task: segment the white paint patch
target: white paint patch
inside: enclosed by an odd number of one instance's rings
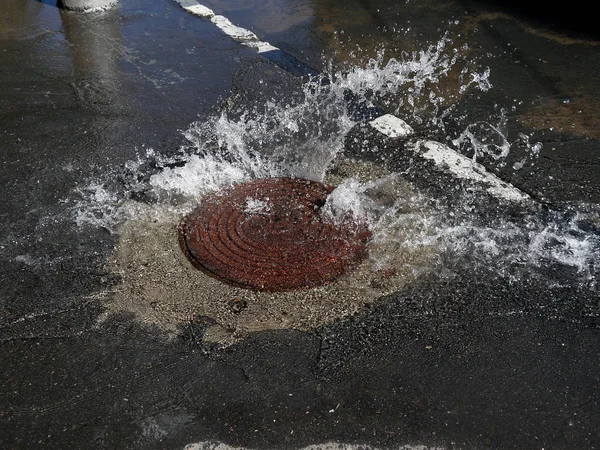
[[[267,214],[271,211],[272,203],[268,201],[248,197],[246,200],[244,211],[245,216],[250,216],[258,214]]]
[[[424,158],[432,161],[438,166],[446,169],[455,176],[459,178],[471,180],[485,185],[488,193],[507,200],[520,202],[530,199],[528,195],[490,173],[481,165],[467,158],[441,143],[433,141],[417,141],[412,147],[414,152]],[[261,53],[280,49],[266,42],[260,40],[253,32],[233,24],[230,20],[223,16],[217,15],[210,9],[198,3],[194,0],[175,0],[183,9],[201,17],[209,19],[220,29],[234,40]],[[389,138],[406,138],[414,134],[413,128],[401,119],[391,114],[385,114],[370,122],[371,126]],[[422,151],[423,146],[426,150]]]
[[[439,167],[445,169],[458,178],[469,180],[486,185],[486,191],[496,197],[502,198],[506,200],[519,202],[530,200],[530,196],[515,187],[505,182],[493,174],[488,172],[485,167],[458,153],[449,147],[441,143],[434,141],[417,141],[412,147],[413,151],[420,156],[435,163]]]
[[[221,15],[215,15],[210,19],[216,26],[233,39],[239,42],[248,41],[259,41],[258,37],[252,32],[244,28],[234,25],[230,20],[225,17]]]
[[[215,16],[214,12],[210,9],[202,5],[198,4],[192,4],[194,5],[186,6],[181,5],[185,10],[191,13],[200,17],[207,18],[211,18]]]
[[[375,119],[368,123],[378,131],[391,138],[406,138],[414,134],[414,130],[403,120],[391,114],[385,114]]]
[[[258,53],[262,53],[270,51],[278,50],[280,49],[276,47],[268,43],[268,42],[259,41],[257,42],[250,42],[243,44],[249,47],[255,48],[258,52]]]
[[[198,3],[194,0],[175,0],[183,9],[197,16],[208,19],[227,35],[237,42],[248,47],[255,49],[259,53],[263,53],[280,49],[267,42],[262,41],[251,31],[233,24],[229,19],[221,15],[216,15],[212,9]]]
[[[486,185],[486,191],[496,197],[511,201],[521,202],[530,199],[529,195],[488,172],[485,167],[462,155],[444,144],[434,141],[418,141],[410,147],[417,155],[434,162],[438,167],[445,169],[458,178],[474,181]],[[371,126],[389,138],[406,138],[413,134],[414,130],[404,121],[391,114],[386,114],[369,122]]]

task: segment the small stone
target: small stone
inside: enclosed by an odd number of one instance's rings
[[[247,308],[247,304],[246,300],[237,297],[230,301],[230,307],[233,313],[239,313],[242,311]]]

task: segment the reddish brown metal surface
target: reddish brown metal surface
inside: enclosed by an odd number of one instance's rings
[[[366,242],[370,235],[368,229],[349,220],[339,227],[321,217],[320,212],[332,188],[321,183],[301,179],[285,178],[255,179],[227,189],[221,193],[204,197],[193,211],[182,219],[179,225],[179,240],[181,248],[194,265],[208,274],[225,282],[249,289],[274,292],[305,288],[326,284],[355,266],[367,255]]]

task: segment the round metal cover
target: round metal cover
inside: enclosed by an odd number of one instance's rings
[[[318,182],[292,178],[269,178],[254,180],[233,186],[217,194],[204,197],[193,211],[182,219],[179,225],[179,240],[181,248],[194,265],[211,276],[231,284],[249,289],[274,292],[313,287],[328,283],[355,266],[367,256],[366,242],[370,236],[369,229],[349,219],[340,226],[321,216],[321,209],[333,188]]]

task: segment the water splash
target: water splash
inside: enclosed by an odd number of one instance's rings
[[[524,277],[541,276],[545,272],[556,280],[560,273],[566,282],[582,283],[592,289],[597,289],[600,272],[600,207],[596,205],[578,205],[565,212],[549,211],[542,216],[530,214],[515,218],[507,217],[482,218],[474,211],[451,208],[429,199],[407,187],[398,175],[394,175],[364,183],[351,179],[340,185],[329,198],[326,206],[331,216],[339,222],[350,214],[367,222],[373,231],[370,256],[374,259],[380,269],[385,270],[397,264],[402,253],[435,248],[439,254],[432,264],[446,266],[467,265],[473,269],[494,267],[499,275],[508,277],[515,281]]]
[[[281,176],[290,176],[322,181],[336,156],[343,151],[344,136],[356,123],[347,101],[348,92],[353,92],[358,102],[370,107],[376,102],[390,103],[393,97],[398,102],[393,106],[396,113],[405,102],[413,105],[422,102],[439,106],[443,98],[433,94],[431,87],[448,75],[455,65],[462,63],[459,50],[450,48],[450,40],[445,37],[427,49],[387,60],[382,51],[364,67],[355,67],[344,73],[336,72],[331,65],[323,76],[305,83],[296,101],[265,99],[262,107],[248,109],[243,105],[226,110],[191,125],[184,135],[190,143],[175,156],[165,157],[148,150],[136,160],[129,163],[121,191],[108,180],[92,180],[88,186],[81,189],[82,197],[87,198],[89,203],[111,205],[106,208],[105,215],[118,214],[118,202],[129,198],[128,191],[149,190],[165,202],[174,200],[181,203],[181,197],[193,198],[226,185],[253,178]],[[436,120],[430,109],[413,107],[411,120],[420,122]],[[471,80],[465,85],[486,91],[489,87],[486,82],[476,83]],[[99,197],[94,194],[97,185],[102,185],[108,197]],[[461,72],[461,77],[473,74],[466,65]],[[149,166],[158,169],[147,179]],[[484,75],[473,78],[487,79]],[[460,79],[455,89],[460,89]]]
[[[487,155],[495,160],[505,159],[508,155],[511,147],[504,133],[499,126],[495,126],[486,121],[479,121],[469,125],[452,143],[464,153],[471,154],[474,162]]]
[[[519,133],[517,140],[513,144],[514,147],[519,147],[525,155],[521,159],[513,164],[513,170],[517,171],[521,169],[525,166],[527,162],[533,163],[538,158],[543,147],[542,143],[538,142],[532,143],[530,141],[530,136],[523,133]]]
[[[272,204],[269,199],[264,200],[253,198],[247,198],[244,208],[244,214],[246,218],[251,217],[257,215],[264,215],[268,214],[272,209]]]
[[[78,190],[80,198],[75,207],[76,220],[79,226],[101,226],[117,233],[120,224],[149,210],[143,205],[154,204],[153,214],[182,214],[190,210],[201,196],[232,184],[255,178],[288,176],[324,181],[343,153],[345,136],[356,123],[347,101],[349,90],[365,108],[381,103],[393,113],[403,113],[408,122],[443,130],[445,118],[452,114],[453,106],[448,97],[457,98],[472,90],[485,91],[491,88],[489,69],[479,68],[462,56],[466,49],[454,49],[446,37],[428,49],[385,61],[383,52],[366,65],[339,74],[332,67],[324,77],[306,82],[294,100],[266,99],[260,107],[233,106],[192,125],[184,134],[189,143],[167,158],[149,149],[119,172],[100,180],[96,179]],[[600,239],[597,224],[587,229],[581,223],[593,221],[593,214],[580,213],[568,218],[558,213],[547,214],[543,218],[533,215],[517,219],[505,218],[489,220],[468,201],[451,210],[420,193],[398,174],[381,175],[363,181],[351,173],[332,193],[325,207],[333,221],[346,220],[349,214],[357,221],[368,224],[373,232],[370,252],[378,268],[388,269],[402,263],[402,253],[408,250],[436,248],[440,257],[431,260],[433,265],[452,260],[497,267],[498,272],[517,277],[523,273],[550,265],[573,268],[579,278],[595,287],[599,269]],[[526,149],[526,158],[514,164],[516,170],[537,157],[542,148],[540,143],[530,143],[528,135],[520,135],[511,145],[505,131],[505,117],[502,113],[499,121],[481,120],[467,125],[451,143],[475,160],[488,158],[502,165],[514,146]],[[446,95],[441,95],[436,86],[443,82],[454,86],[454,93],[446,85]],[[462,191],[455,195],[472,196],[473,192]],[[252,211],[257,205],[247,204]]]

